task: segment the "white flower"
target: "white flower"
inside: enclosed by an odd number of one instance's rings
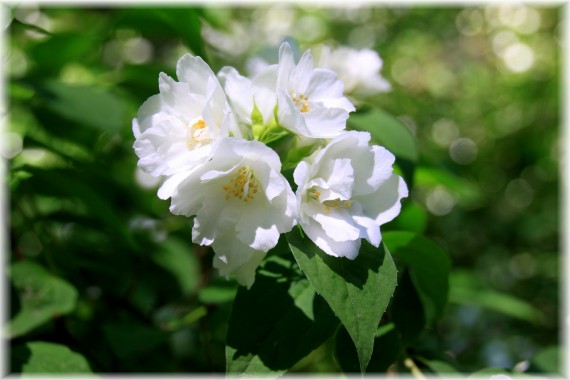
[[[383,63],[377,52],[369,49],[358,50],[342,46],[333,50],[328,46],[323,46],[318,56],[317,63],[318,66],[330,69],[337,73],[338,77],[344,84],[346,94],[364,97],[391,90],[391,84],[383,78],[380,73]]]
[[[203,245],[211,245],[215,252],[214,265],[224,276],[235,275],[239,283],[249,287],[254,282],[255,270],[267,251],[277,244],[280,234],[291,230],[296,223],[296,199],[286,179],[280,174],[281,163],[277,154],[261,142],[228,137],[220,140],[213,152],[211,159],[188,175],[176,188],[172,197],[171,212],[178,215],[195,216],[192,237],[193,242]]]
[[[275,90],[275,86],[277,75],[277,65],[271,65],[266,67],[262,70],[252,79],[242,76],[235,68],[228,66],[224,67],[217,75],[223,87],[229,102],[233,110],[240,125],[244,125],[251,126],[253,122],[252,115],[255,107],[259,111],[263,124],[267,125],[274,116],[274,111],[277,101]]]
[[[392,165],[395,159],[393,155],[383,147],[367,145],[371,136],[365,132],[349,131],[339,136],[333,140],[324,148],[311,158],[313,162],[301,161],[294,172],[294,181],[298,185],[297,196],[299,211],[299,221],[306,234],[328,255],[353,259],[358,255],[361,238],[365,238],[373,245],[377,247],[381,241],[380,226],[396,217],[400,211],[400,200],[408,195],[407,186],[401,177],[393,173]]]
[[[343,94],[344,88],[342,82],[337,79],[337,75],[331,70],[313,67],[313,59],[309,50],[305,52],[296,66],[291,48],[288,43],[283,43],[280,48],[276,90],[278,103],[278,118],[279,124],[295,133],[308,137],[325,138],[331,138],[337,136],[345,130],[348,113],[355,110],[354,106]]]
[[[235,124],[223,90],[211,69],[201,58],[186,54],[178,61],[176,70],[179,83],[162,72],[159,76],[159,94],[152,96],[142,104],[132,125],[135,138],[134,149],[139,158],[138,164],[140,168],[154,176],[169,175],[190,170],[210,156],[213,142],[236,131]]]

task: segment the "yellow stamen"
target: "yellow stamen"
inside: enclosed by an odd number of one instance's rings
[[[188,133],[187,143],[188,147],[193,149],[198,145],[204,144],[208,144],[211,140],[209,133],[209,129],[205,121],[201,117],[192,125],[187,127]]]
[[[253,172],[249,167],[241,166],[231,178],[229,183],[223,186],[224,191],[226,192],[225,199],[229,200],[231,196],[239,199],[245,202],[254,198],[258,190],[258,184]]]

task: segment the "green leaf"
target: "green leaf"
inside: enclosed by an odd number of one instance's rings
[[[370,132],[373,142],[385,147],[397,157],[397,162],[402,170],[407,183],[410,187],[413,182],[414,167],[418,158],[418,154],[415,139],[413,135],[405,125],[393,116],[379,109],[373,109],[367,112],[352,114],[348,120],[349,127],[357,130]]]
[[[199,56],[206,62],[208,61],[201,34],[201,21],[200,19],[202,15],[201,10],[188,8],[163,8],[161,9],[156,9],[155,12],[160,19],[177,31],[185,45],[193,51],[194,55]]]
[[[25,169],[33,175],[21,183],[30,186],[28,191],[32,191],[36,194],[42,194],[62,198],[79,198],[88,210],[92,217],[99,220],[102,224],[121,237],[129,244],[134,245],[136,244],[130,232],[119,214],[117,208],[108,200],[112,199],[112,181],[105,178],[101,178],[100,173],[87,173],[71,169],[43,169],[26,166]],[[110,187],[102,186],[104,184]]]
[[[72,351],[67,347],[63,345],[39,341],[37,342],[31,342],[14,347],[10,353],[10,362],[11,372],[27,374],[68,374],[93,373],[86,359],[81,355]]]
[[[537,372],[553,374],[562,374],[561,359],[565,357],[562,354],[563,349],[557,346],[550,346],[545,348],[540,351],[531,359],[529,368],[527,372]]]
[[[101,43],[102,35],[90,31],[86,33],[76,33],[72,32],[55,34],[33,46],[30,51],[31,59],[37,63],[37,70],[45,77],[55,74],[65,66],[71,62],[85,62],[85,57],[94,54],[93,46],[96,46]]]
[[[454,377],[465,377],[465,375],[461,375],[460,371],[451,364],[446,361],[439,359],[434,359],[418,358],[421,362],[431,369],[435,374],[453,374]]]
[[[163,343],[169,338],[170,334],[138,322],[131,320],[126,321],[116,322],[106,324],[102,326],[103,333],[112,350],[119,359],[123,360],[132,356],[154,349]]]
[[[12,338],[20,336],[45,323],[56,316],[68,314],[74,310],[77,302],[77,292],[75,288],[64,280],[50,274],[42,267],[30,261],[22,261],[11,265],[9,271],[10,280],[18,294],[20,309],[8,325],[8,336]]]
[[[263,374],[280,375],[319,346],[333,334],[338,325],[338,321],[324,300],[316,294],[309,282],[303,277],[295,263],[277,255],[271,255],[264,262],[257,274],[255,282],[249,290],[243,287],[239,288],[230,318],[226,343],[226,373],[231,374]]]
[[[414,232],[420,234],[424,231],[427,225],[427,214],[425,210],[414,202],[408,202],[403,203],[401,211],[397,218],[390,222],[389,225],[390,230],[402,230]],[[387,231],[384,226],[382,231]]]
[[[383,373],[398,359],[402,346],[399,336],[394,324],[390,323],[379,327],[376,333],[376,337],[374,341],[374,348],[366,373]],[[342,327],[337,333],[335,344],[335,358],[345,373],[350,373],[360,372],[359,359],[354,344],[349,335],[346,329]]]
[[[235,282],[231,282],[221,277],[216,277],[213,282],[209,284],[205,287],[200,290],[198,294],[198,298],[200,302],[207,304],[216,304],[228,302],[234,300],[238,290]]]
[[[487,288],[479,281],[475,278],[474,274],[464,270],[452,272],[450,279],[451,289],[450,287],[449,301],[458,304],[469,304],[478,306],[501,313],[508,316],[536,324],[542,323],[546,321],[546,316],[538,309],[529,303],[510,294],[499,292],[493,289]]]
[[[425,311],[418,293],[411,279],[409,271],[407,268],[400,274],[398,281],[398,286],[394,294],[391,309],[391,318],[400,332],[404,343],[414,343],[423,331],[426,326],[426,320]]]
[[[346,328],[353,340],[357,350],[361,372],[365,371],[373,351],[374,336],[381,317],[385,310],[396,286],[396,268],[388,251],[384,246],[376,249],[364,241],[357,258],[352,260],[330,256],[326,254],[307,238],[302,238],[298,228],[286,235],[291,250],[301,269],[305,274],[314,288],[327,302]]]
[[[191,294],[197,288],[199,280],[199,264],[197,255],[192,251],[186,242],[170,237],[161,244],[161,249],[151,256],[152,260],[174,276],[179,285],[183,295]]]
[[[383,233],[383,239],[384,243],[390,250],[395,258],[402,261],[409,269],[412,281],[419,295],[423,305],[427,322],[431,324],[442,314],[447,302],[449,287],[449,275],[451,267],[451,262],[449,256],[443,251],[441,247],[432,241],[422,236],[409,232],[394,231]]]
[[[472,373],[467,377],[470,378],[478,379],[485,378],[491,378],[491,376],[496,375],[504,375],[508,377],[509,379],[512,375],[512,372],[506,369],[493,367],[491,368],[484,368]],[[520,377],[520,374],[517,374],[517,377]]]
[[[38,94],[41,96],[47,108],[68,120],[87,126],[103,130],[114,131],[118,131],[125,128],[124,109],[124,105],[122,99],[117,95],[103,88],[90,86],[70,85],[53,80],[48,80],[35,86]]]
[[[424,167],[417,167],[415,173],[415,180],[416,184],[428,187],[432,187],[440,185],[444,186],[454,194],[460,204],[470,207],[474,207],[482,203],[483,199],[483,196],[480,191],[478,184],[457,175],[449,171],[440,168]]]
[[[358,113],[350,116],[348,121],[350,126],[358,130],[370,132],[374,141],[384,146],[395,155],[400,158],[413,162],[417,161],[418,155],[415,140],[408,128],[400,121],[391,115],[379,109],[373,109],[365,113]]]

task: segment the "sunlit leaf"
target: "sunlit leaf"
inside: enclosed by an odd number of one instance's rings
[[[8,336],[12,338],[22,335],[58,316],[68,314],[74,310],[77,300],[77,292],[75,288],[64,280],[52,275],[42,267],[30,261],[21,261],[11,265],[8,272],[12,284],[18,293],[20,310],[9,323],[7,328]]]
[[[419,358],[417,359],[427,366],[436,374],[453,374],[454,377],[465,377],[460,374],[460,371],[451,364],[443,360],[431,359]]]
[[[64,345],[46,342],[30,342],[14,347],[10,353],[10,363],[11,371],[26,374],[71,374],[90,373],[92,372],[89,364],[83,356],[71,350]]]
[[[397,259],[402,261],[409,268],[412,281],[419,295],[423,305],[427,322],[432,323],[442,314],[446,305],[447,301],[449,286],[449,275],[451,267],[451,262],[449,256],[434,242],[420,235],[409,232],[394,231],[383,233],[383,241]]]
[[[427,225],[427,213],[424,209],[414,202],[404,202],[399,216],[389,223],[389,228],[392,230],[403,230],[418,233],[422,233],[425,229]],[[383,227],[383,231],[385,231],[385,227]]]
[[[372,355],[374,342],[374,334],[396,286],[396,269],[388,250],[383,246],[377,249],[364,241],[360,250],[358,257],[354,260],[329,256],[323,252],[311,241],[307,237],[303,238],[298,230],[294,229],[287,237],[291,250],[301,269],[305,274],[315,289],[328,303],[347,330],[355,344],[358,354],[361,372],[364,372]]]
[[[213,280],[213,282],[201,289],[198,294],[198,298],[202,303],[209,304],[215,304],[227,302],[232,301],[235,297],[238,290],[235,282],[229,281],[221,277],[218,277]]]
[[[245,374],[250,375],[259,374],[276,376],[282,374],[320,345],[333,334],[338,325],[338,321],[325,301],[317,295],[308,280],[303,277],[295,263],[276,254],[267,258],[262,268],[258,271],[255,282],[250,290],[240,287],[233,305],[226,342],[226,373],[231,374]]]

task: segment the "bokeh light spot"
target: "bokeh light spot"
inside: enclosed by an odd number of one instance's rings
[[[477,146],[474,141],[468,138],[459,138],[452,143],[449,148],[449,154],[452,160],[459,164],[466,165],[470,164],[475,160],[477,156],[478,150]]]

